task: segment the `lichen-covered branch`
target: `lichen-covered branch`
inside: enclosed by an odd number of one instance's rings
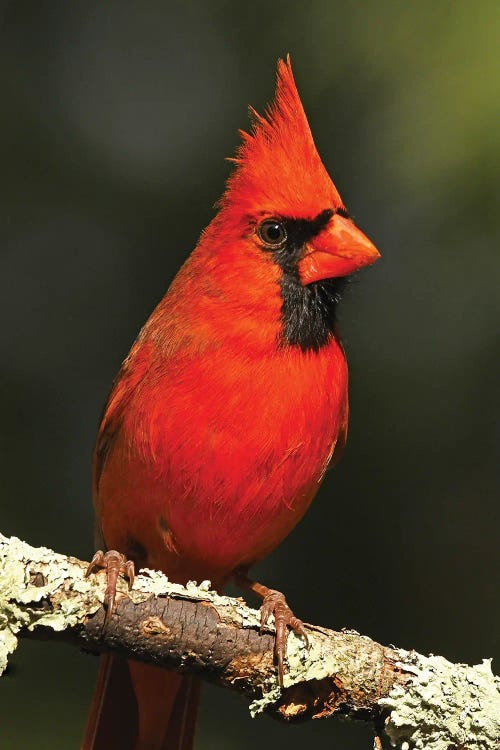
[[[185,587],[171,583],[157,571],[143,570],[129,593],[125,580],[118,583],[119,600],[111,621],[105,626],[103,608],[104,572],[85,579],[86,563],[43,548],[33,548],[18,539],[0,536],[0,674],[21,637],[61,638],[94,651],[114,651],[173,670],[189,672],[247,695],[253,716],[264,711],[288,722],[337,715],[372,721],[377,734],[375,746],[428,750],[500,750],[500,680],[493,675],[488,659],[476,667],[452,664],[441,657],[426,657],[414,652],[385,647],[353,631],[336,632],[320,627],[307,625],[311,646],[307,652],[301,639],[292,634],[289,639],[284,691],[278,688],[273,657],[273,633],[260,634],[258,613],[246,606],[242,600],[219,595],[206,582]]]

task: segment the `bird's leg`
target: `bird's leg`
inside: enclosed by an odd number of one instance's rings
[[[309,647],[309,640],[302,621],[296,617],[288,605],[284,595],[278,591],[270,589],[262,584],[251,580],[245,570],[238,570],[233,574],[233,579],[237,586],[252,591],[263,600],[260,610],[261,618],[261,633],[265,627],[271,615],[274,615],[276,632],[275,645],[275,654],[278,666],[278,679],[280,687],[283,688],[284,666],[289,629],[302,636],[307,647]]]
[[[121,573],[128,579],[129,589],[133,586],[135,574],[134,562],[126,559],[125,555],[115,550],[110,550],[105,553],[101,550],[97,550],[87,568],[85,576],[87,577],[96,569],[105,569],[107,584],[104,596],[104,606],[106,610],[105,619],[105,625],[109,622],[115,606],[116,588],[118,577]]]

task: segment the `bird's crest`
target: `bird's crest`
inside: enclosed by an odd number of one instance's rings
[[[289,56],[285,61],[279,59],[277,70],[277,85],[275,98],[262,117],[251,107],[252,127],[250,134],[241,130],[242,142],[233,161],[237,167],[229,179],[226,192],[222,200],[222,205],[240,207],[246,213],[268,213],[307,218],[313,218],[326,208],[336,208],[343,203],[324,166],[316,149],[307,119],[296,87]]]

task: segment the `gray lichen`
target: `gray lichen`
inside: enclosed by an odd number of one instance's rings
[[[414,652],[399,650],[400,668],[413,676],[405,686],[395,686],[388,697],[380,700],[378,704],[391,711],[386,721],[385,730],[393,746],[406,750],[483,750],[500,747],[500,680],[493,675],[489,659],[476,666],[451,663],[439,656],[426,657]]]
[[[288,669],[285,675],[285,687],[335,683],[333,698],[342,690],[345,705],[377,712],[377,706],[386,713],[385,732],[394,747],[404,750],[500,750],[500,680],[493,676],[489,660],[473,667],[453,664],[438,656],[425,657],[413,652],[385,648],[351,630],[340,633],[310,626],[310,648],[306,649],[302,638],[290,633],[287,653]],[[105,584],[105,572],[85,578],[86,563],[45,548],[34,548],[16,538],[8,539],[0,534],[0,674],[4,671],[10,654],[16,649],[19,631],[43,626],[59,631],[80,626],[102,606]],[[187,583],[186,587],[171,582],[160,572],[145,569],[136,578],[131,592],[122,578],[118,580],[117,597],[127,596],[138,605],[153,597],[168,597],[209,602],[216,608],[221,627],[230,626],[259,629],[259,613],[247,607],[242,600],[220,595],[211,590],[209,581]],[[257,697],[250,706],[252,716],[272,708],[283,698],[269,658],[270,670],[261,672],[262,697]],[[307,706],[292,700],[287,706],[287,719],[299,714]],[[337,707],[328,703],[311,714],[319,716],[333,714]],[[389,673],[390,682],[383,684]]]
[[[342,669],[341,661],[335,661],[335,656],[326,649],[326,641],[320,637],[310,639],[310,645],[307,649],[303,638],[291,632],[288,639],[287,648],[287,670],[284,676],[284,687],[287,688],[295,684],[316,680],[320,680],[334,674]],[[268,685],[264,685],[262,697],[254,699],[250,705],[250,712],[253,718],[280,700],[281,691],[274,678]]]
[[[15,537],[8,538],[0,534],[0,676],[6,668],[9,655],[17,648],[17,635],[22,628],[31,630],[39,626],[49,627],[57,631],[76,626],[98,610],[103,603],[104,587],[104,573],[85,578],[86,564],[74,558],[64,556],[44,547],[33,547]],[[234,618],[241,627],[256,627],[259,621],[257,612],[248,608],[242,600],[223,596],[210,589],[210,581],[189,582],[186,587],[170,582],[166,576],[157,571],[144,569],[141,576],[136,577],[132,591],[128,590],[126,583],[120,577],[117,587],[118,597],[128,595],[136,604],[150,597],[166,595],[198,601],[208,601],[219,607],[229,607]],[[51,602],[48,607],[39,607],[42,601]]]
[[[30,630],[39,625],[50,627],[55,630],[63,630],[76,624],[84,615],[96,611],[101,604],[97,587],[83,577],[82,565],[77,560],[60,555],[44,547],[34,548],[15,537],[8,539],[0,534],[0,674],[5,670],[9,654],[13,652],[17,645],[17,634],[23,627]],[[79,597],[61,596],[60,606],[44,608],[39,606],[40,602],[51,597],[59,591],[63,592],[70,588],[78,593]],[[82,612],[82,595],[85,605],[85,613]]]

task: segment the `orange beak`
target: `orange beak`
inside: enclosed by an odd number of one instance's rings
[[[374,263],[381,255],[373,244],[355,225],[352,221],[336,213],[326,228],[307,244],[307,250],[305,255],[299,263],[299,273],[302,283],[306,285],[312,282],[325,279],[345,276],[363,267]]]

